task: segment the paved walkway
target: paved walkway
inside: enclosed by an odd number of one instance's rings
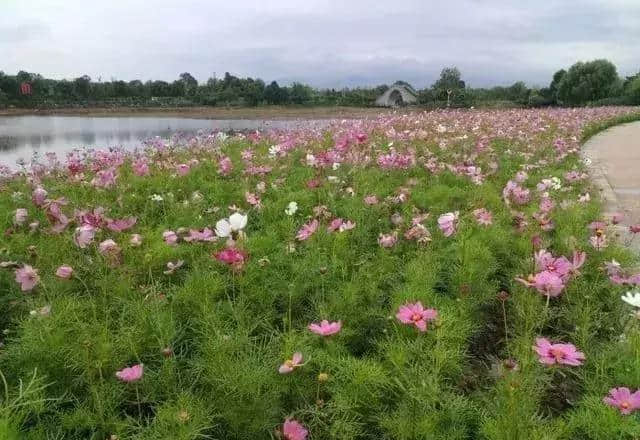
[[[583,155],[591,160],[592,177],[601,190],[603,199],[605,203],[605,214],[610,214],[614,212],[621,212],[625,214],[624,227],[619,229],[621,234],[627,234],[629,224],[640,224],[640,121],[611,128],[591,138],[583,147],[582,151]],[[640,240],[636,239],[634,243],[634,248],[640,251]],[[623,236],[623,240],[627,237]]]

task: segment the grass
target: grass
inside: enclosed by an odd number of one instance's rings
[[[629,440],[640,437],[640,414],[624,415],[601,401],[613,387],[640,388],[640,328],[619,296],[627,289],[612,284],[602,267],[614,258],[626,269],[635,258],[614,244],[598,251],[589,244],[589,223],[601,219],[598,197],[579,203],[585,192],[597,195],[586,178],[567,179],[567,171],[579,176],[585,169],[576,153],[579,136],[633,111],[627,107],[571,110],[444,111],[334,124],[329,129],[230,137],[205,135],[192,139],[176,138],[167,147],[156,145],[138,158],[116,152],[92,154],[5,177],[0,190],[0,225],[4,231],[0,261],[16,262],[0,272],[1,341],[0,437],[11,439],[275,439],[287,418],[305,425],[311,439],[354,439]],[[568,281],[560,296],[550,299],[514,280],[533,272],[533,236],[557,257],[584,250],[587,263]],[[186,229],[211,228],[237,210],[248,215],[247,224],[234,246],[248,255],[242,267],[231,267],[211,257],[228,245],[222,237],[212,242],[186,242]],[[532,348],[538,336],[574,344],[587,358],[582,366],[543,366]],[[422,332],[395,319],[399,306],[418,301],[437,310],[439,317]],[[50,231],[56,217],[31,201],[32,190],[41,184],[50,199],[67,198],[61,209],[72,221],[60,234]],[[100,216],[115,219],[136,216],[134,227],[118,233],[76,211],[105,208]],[[554,176],[561,185],[545,189],[555,205],[548,214],[555,228],[543,231],[539,206],[543,196],[536,185]],[[503,189],[524,169],[528,175],[520,185],[530,190],[529,202],[518,205],[503,198]],[[40,280],[34,289],[23,293],[15,279],[15,267],[36,267]],[[96,226],[96,238],[84,249],[74,244],[75,227],[90,221]],[[341,331],[327,338],[314,334],[306,326],[324,319],[343,322]],[[115,372],[141,362],[145,373],[137,383],[117,380]],[[459,211],[455,232],[447,238],[437,226],[440,215]],[[404,237],[414,218],[431,234],[421,243]],[[302,353],[304,364],[285,376],[277,368],[296,351]],[[117,170],[117,178],[103,188],[91,183],[97,170]],[[320,221],[317,231],[306,241],[295,240],[299,229],[313,219]],[[353,221],[355,228],[341,232],[326,231],[333,218]],[[483,207],[493,214],[492,225],[479,225],[472,211]],[[150,174],[138,177],[132,164],[145,156]],[[102,254],[97,244],[113,238],[120,250]],[[61,279],[54,274],[63,263],[74,268],[72,279]],[[397,244],[387,248],[378,244],[379,235],[397,234]],[[181,238],[176,245],[166,244],[162,233],[172,230]],[[29,219],[16,226],[14,212],[27,208]],[[185,265],[166,275],[167,263],[181,260]],[[249,204],[246,192],[260,197],[260,206]],[[140,247],[129,243],[132,233],[143,237]],[[284,214],[292,200],[299,206],[294,215]],[[363,198],[374,194],[380,203],[367,205]],[[178,174],[178,164],[189,165],[186,175]],[[227,156],[234,168],[220,171]]]

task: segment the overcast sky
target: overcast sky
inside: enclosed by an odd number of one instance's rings
[[[94,79],[176,79],[181,72],[188,71],[202,82],[215,73],[219,78],[224,72],[282,82],[301,81],[319,87],[370,85],[405,80],[420,88],[431,84],[444,66],[457,65],[467,82],[474,86],[505,85],[522,79],[531,85],[547,85],[554,71],[578,61],[605,57],[617,64],[620,75],[640,71],[640,0],[218,0],[0,0],[0,70],[13,74],[22,69],[54,78],[73,78],[86,73]]]

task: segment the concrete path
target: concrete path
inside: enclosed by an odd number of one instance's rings
[[[623,241],[627,241],[628,224],[640,224],[640,121],[611,128],[593,137],[583,146],[582,151],[583,156],[591,160],[591,174],[594,181],[600,189],[605,206],[605,213],[608,217],[615,212],[622,212],[625,216],[623,226],[619,228]],[[636,237],[633,248],[640,251],[640,241]]]

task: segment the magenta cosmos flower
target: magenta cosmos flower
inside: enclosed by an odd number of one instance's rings
[[[24,265],[24,266],[15,270],[15,280],[21,285],[21,289],[23,292],[30,291],[37,285],[40,279],[36,269],[29,265]]]
[[[437,311],[431,308],[425,309],[420,301],[413,303],[408,303],[399,307],[396,317],[402,324],[413,325],[422,332],[426,332],[428,323],[436,320],[438,315]]]
[[[634,411],[640,409],[640,390],[633,393],[626,387],[621,387],[617,388],[614,388],[609,391],[609,395],[603,398],[604,403],[619,409],[621,414],[628,415]]]
[[[279,374],[287,374],[293,372],[295,368],[302,366],[303,357],[300,352],[295,352],[291,359],[287,359],[279,368]]]
[[[73,273],[73,269],[71,266],[65,265],[61,265],[56,271],[56,276],[62,279],[70,279]]]
[[[319,324],[315,323],[309,324],[308,329],[312,332],[322,336],[329,336],[340,332],[341,328],[341,321],[334,322],[330,322],[327,320],[322,320]]]
[[[241,269],[247,260],[248,256],[245,252],[233,247],[229,247],[219,251],[213,255],[215,259],[230,266],[234,269],[237,270]]]
[[[545,338],[536,338],[536,346],[533,347],[539,357],[540,362],[547,365],[560,364],[574,366],[582,365],[582,362],[585,358],[584,354],[578,351],[573,344],[562,343],[552,344]]]
[[[306,440],[308,433],[307,429],[301,424],[297,421],[293,419],[286,419],[283,425],[283,435],[286,440]]]
[[[143,364],[138,364],[131,367],[125,368],[115,373],[116,377],[122,381],[127,383],[139,381],[143,375]]]

